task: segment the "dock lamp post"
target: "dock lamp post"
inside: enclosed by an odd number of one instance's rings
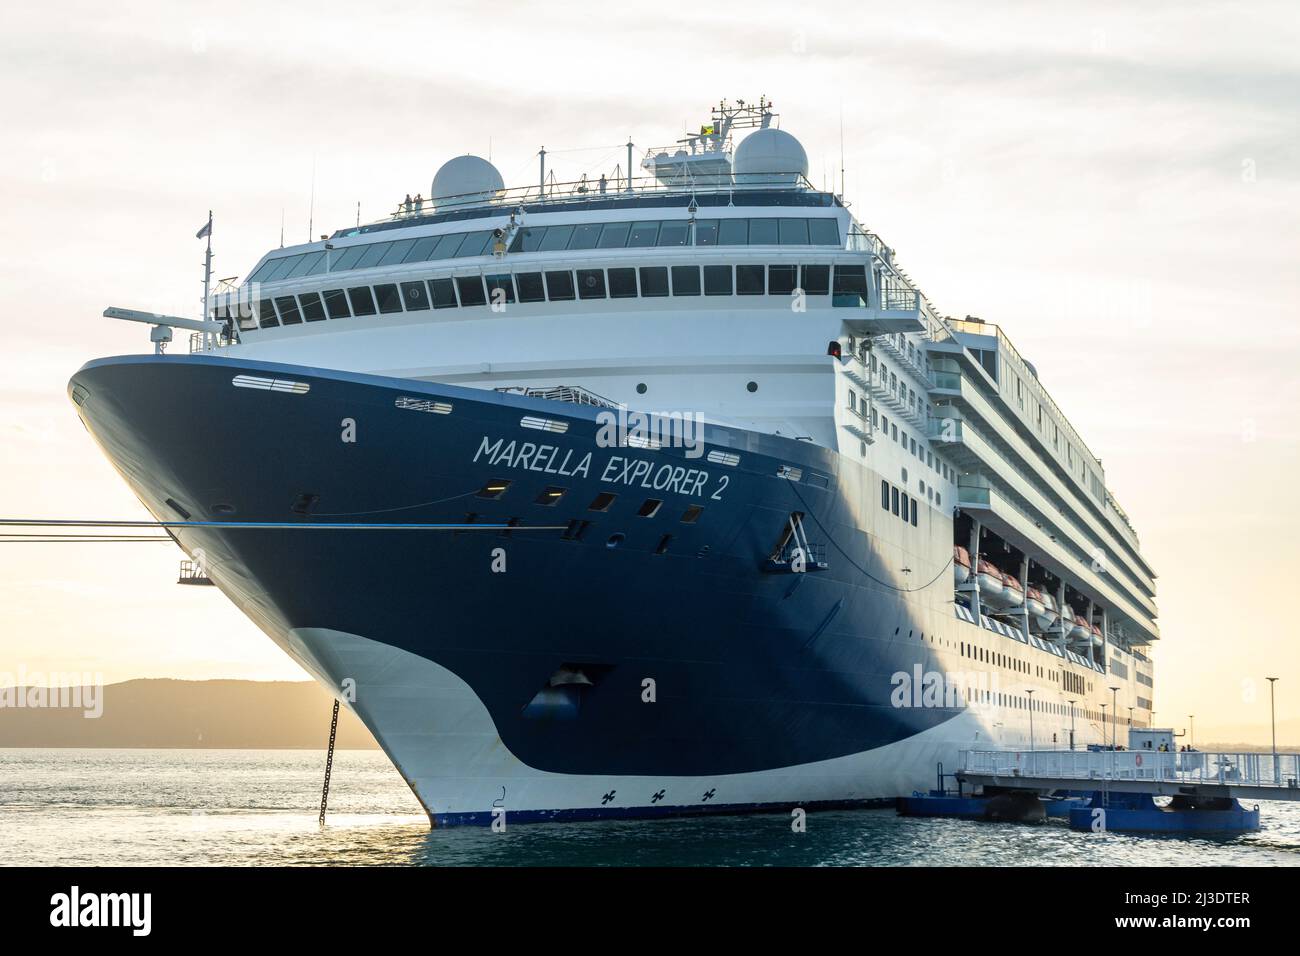
[[[1071,724],[1070,729],[1070,749],[1072,752],[1075,748],[1075,700],[1069,700],[1068,702],[1070,709]]]
[[[1270,684],[1270,708],[1272,739],[1272,755],[1273,761],[1274,783],[1280,782],[1280,779],[1276,741],[1275,702],[1274,688],[1277,677],[1266,677]]]
[[[1030,727],[1030,749],[1032,753],[1035,749],[1034,736],[1033,709],[1033,697],[1034,689],[1027,689],[1026,694],[1028,695]]]
[[[1189,738],[1188,749],[1194,749],[1194,715],[1189,715]]]
[[[1108,688],[1112,691],[1112,751],[1116,749],[1117,741],[1118,708],[1117,703],[1117,698],[1118,686],[1113,685]]]

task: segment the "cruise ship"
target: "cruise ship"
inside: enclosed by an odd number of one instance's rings
[[[213,289],[201,320],[108,310],[152,323],[153,353],[91,360],[68,383],[77,415],[139,499],[229,600],[365,723],[436,825],[865,806],[928,788],[964,749],[1103,747],[1152,719],[1155,574],[1092,451],[1001,328],[942,314],[906,275],[889,246],[857,220],[844,196],[809,183],[806,151],[764,99],[717,105],[706,123],[672,144],[596,179],[557,183],[541,152],[537,182],[509,188],[489,160],[459,155],[438,169],[428,197],[405,198],[389,217],[267,252],[243,280]],[[170,339],[190,328],[188,350]]]

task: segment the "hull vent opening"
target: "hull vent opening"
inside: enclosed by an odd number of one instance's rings
[[[310,514],[312,509],[320,499],[319,494],[303,492],[298,494],[295,498],[291,506],[291,511],[295,514],[302,516],[306,516]]]
[[[541,720],[575,720],[580,715],[583,696],[594,688],[603,676],[612,669],[610,665],[565,663],[557,669],[523,709],[522,716],[528,719]]]

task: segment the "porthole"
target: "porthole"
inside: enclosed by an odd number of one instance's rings
[[[646,383],[638,383],[636,387],[637,394],[645,394],[647,391],[647,387]]]
[[[617,548],[624,540],[626,536],[622,533],[614,533],[608,538],[606,546],[610,549]]]
[[[757,391],[758,387],[757,383],[753,381],[748,382],[746,387],[748,392],[753,393]]]

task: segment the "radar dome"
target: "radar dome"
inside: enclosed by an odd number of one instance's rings
[[[759,129],[747,136],[735,150],[733,166],[737,183],[758,183],[776,185],[794,184],[801,177],[806,177],[808,172],[808,160],[805,150],[794,136],[778,128],[770,127]]]
[[[444,204],[444,200],[450,200],[450,204],[458,205],[470,202],[481,202],[492,198],[504,188],[504,181],[499,171],[489,160],[469,154],[453,158],[442,165],[434,176],[431,189],[431,196],[436,206]]]

